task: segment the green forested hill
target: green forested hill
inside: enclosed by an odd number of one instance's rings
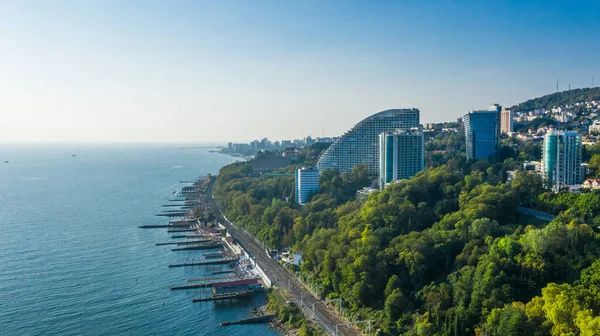
[[[595,87],[593,88],[588,88],[576,89],[554,93],[540,97],[528,100],[524,102],[511,107],[511,111],[530,111],[542,108],[552,108],[553,106],[557,106],[585,101],[600,100],[600,87]]]
[[[538,336],[565,335],[600,335],[600,236],[597,232],[600,222],[600,190],[579,194],[545,192],[541,178],[537,175],[519,172],[511,185],[502,183],[492,169],[475,169],[479,164],[468,164],[464,160],[450,159],[443,165],[425,170],[409,180],[403,180],[373,194],[363,203],[353,200],[354,192],[367,182],[366,167],[359,166],[349,173],[326,171],[320,175],[321,189],[304,208],[293,203],[294,184],[292,177],[250,178],[251,163],[236,163],[222,168],[216,181],[215,192],[231,219],[271,247],[291,247],[302,252],[304,261],[299,270],[303,278],[318,290],[324,299],[342,298],[346,316],[354,320],[373,320],[372,335],[386,336],[407,335],[449,336],[488,335]],[[517,213],[519,204],[560,215],[550,223],[540,223]]]

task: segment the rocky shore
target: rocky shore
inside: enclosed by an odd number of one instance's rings
[[[277,331],[282,335],[287,336],[296,336],[299,334],[297,329],[292,328],[283,321],[278,317],[275,317],[272,321],[268,323],[269,328],[273,329]],[[252,316],[260,316],[262,315],[276,313],[268,310],[265,303],[265,305],[259,307],[252,310]]]

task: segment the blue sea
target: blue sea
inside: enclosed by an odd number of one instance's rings
[[[222,327],[219,322],[249,317],[252,308],[264,303],[264,296],[232,303],[191,303],[192,298],[200,296],[203,290],[171,291],[169,287],[184,284],[186,279],[211,276],[211,272],[224,269],[230,266],[219,265],[190,268],[167,268],[169,264],[181,262],[187,257],[197,257],[209,251],[172,252],[170,246],[155,246],[170,239],[166,229],[138,229],[139,225],[167,223],[167,218],[155,216],[182,186],[180,179],[189,180],[208,173],[217,173],[219,168],[234,161],[232,157],[209,152],[209,148],[184,148],[171,145],[0,145],[0,335],[254,335],[269,336],[278,334],[264,325],[238,325]]]

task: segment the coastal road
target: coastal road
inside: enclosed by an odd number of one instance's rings
[[[228,230],[232,237],[238,241],[263,269],[272,281],[274,285],[287,291],[293,295],[297,304],[302,304],[306,308],[312,312],[313,308],[316,316],[326,327],[331,334],[335,333],[337,325],[338,335],[360,336],[364,334],[352,326],[347,325],[348,322],[337,314],[337,312],[330,308],[324,303],[316,298],[291,274],[285,269],[275,260],[268,256],[266,252],[254,238],[243,230],[239,229],[225,218],[212,195],[212,190],[213,182],[211,182],[206,192],[207,203],[209,208],[214,209],[215,215],[219,220]],[[312,318],[312,313],[306,317]]]

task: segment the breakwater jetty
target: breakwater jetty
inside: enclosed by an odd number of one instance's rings
[[[173,246],[172,251],[186,251],[186,257],[182,261],[167,265],[169,268],[192,267],[204,267],[212,265],[228,265],[231,269],[210,272],[211,276],[184,280],[185,284],[172,286],[169,290],[199,290],[200,296],[192,298],[191,302],[204,302],[228,300],[234,302],[240,299],[251,297],[258,293],[262,293],[272,282],[258,269],[254,261],[243,248],[229,234],[223,225],[216,221],[212,220],[213,216],[209,212],[207,191],[214,180],[211,175],[193,180],[184,181],[190,185],[182,187],[180,191],[173,194],[174,199],[169,200],[168,204],[161,204],[162,211],[155,216],[171,218],[168,223],[155,225],[139,225],[140,229],[165,229],[171,241],[156,242],[156,246]],[[266,316],[240,320],[225,323],[233,324],[256,323],[273,317]],[[197,257],[189,257],[195,250],[202,254]]]
[[[264,315],[248,318],[235,321],[224,321],[219,324],[222,326],[226,326],[236,324],[244,324],[261,323],[265,323],[269,322],[274,319],[277,315],[278,314],[268,314]]]
[[[167,267],[184,267],[199,266],[208,265],[223,264],[234,263],[238,261],[239,261],[239,257],[235,256],[230,256],[232,257],[226,257],[218,259],[205,258],[197,261],[187,262],[182,263],[178,264],[172,264]]]
[[[188,229],[172,229],[167,231],[168,233],[172,233],[187,232],[195,232],[196,230],[197,229],[190,228]]]
[[[212,249],[222,247],[225,245],[223,242],[210,242],[212,243],[207,243],[199,244],[191,246],[181,247],[172,249],[172,251],[178,251],[197,250]]]
[[[241,298],[249,297],[257,293],[265,292],[264,291],[264,289],[258,290],[254,290],[240,291],[232,293],[219,295],[214,295],[206,297],[196,298],[192,299],[192,302],[216,301],[225,300],[231,300]]]
[[[157,246],[168,245],[188,245],[202,243],[210,242],[212,240],[206,239],[201,239],[197,240],[192,240],[176,242],[168,242],[156,243]]]

